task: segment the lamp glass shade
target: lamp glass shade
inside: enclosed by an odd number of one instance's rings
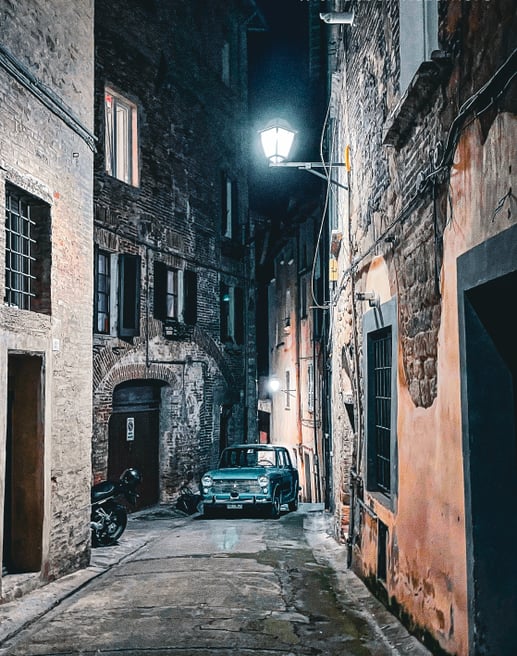
[[[268,160],[273,163],[278,163],[287,159],[289,155],[295,134],[295,131],[281,125],[275,124],[266,128],[260,132],[261,143],[265,155]]]
[[[271,376],[268,381],[267,386],[270,392],[277,392],[280,388],[280,383],[277,377],[275,376]]]

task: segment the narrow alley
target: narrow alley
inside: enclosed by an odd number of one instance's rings
[[[186,519],[158,507],[134,515],[119,546],[94,549],[91,568],[99,567],[99,575],[32,622],[26,617],[27,626],[7,640],[0,652],[2,656],[128,655],[179,654],[186,656],[267,656],[389,656],[407,654],[423,656],[428,653],[381,605],[346,567],[346,553],[326,532],[327,515],[318,504],[304,504],[297,513],[283,513],[279,521],[246,516],[206,520],[198,516]],[[33,592],[24,602],[30,610],[38,606],[30,598],[52,593],[47,590]],[[10,610],[8,604],[0,607],[1,627]]]

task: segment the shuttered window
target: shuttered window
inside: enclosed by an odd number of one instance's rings
[[[127,337],[139,335],[140,301],[140,257],[136,255],[122,254],[119,257],[119,278],[118,311],[119,328],[118,332],[121,337]]]

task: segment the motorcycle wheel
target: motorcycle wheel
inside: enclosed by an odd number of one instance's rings
[[[115,505],[105,509],[108,515],[105,521],[103,528],[100,530],[92,529],[92,542],[93,546],[108,546],[114,544],[122,536],[127,524],[127,514],[126,510],[123,506]],[[95,520],[100,519],[96,516]]]

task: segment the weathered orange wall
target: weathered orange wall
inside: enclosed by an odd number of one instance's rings
[[[468,635],[466,543],[461,415],[458,315],[456,264],[459,255],[516,223],[514,199],[506,198],[506,204],[494,217],[494,212],[500,201],[516,184],[512,165],[517,147],[517,118],[508,114],[498,114],[484,143],[477,121],[461,134],[450,179],[451,208],[444,234],[444,249],[441,276],[442,311],[439,331],[437,364],[438,392],[433,404],[428,409],[415,407],[408,390],[400,356],[398,371],[398,505],[395,515],[365,492],[365,500],[389,528],[387,592],[410,615],[413,622],[429,631],[446,651],[463,656],[469,655]],[[377,543],[376,524],[365,516],[362,535],[360,567],[365,577],[376,573]],[[381,291],[382,301],[387,300],[388,268],[376,260],[370,266],[366,287]],[[390,296],[398,291],[391,289]]]

